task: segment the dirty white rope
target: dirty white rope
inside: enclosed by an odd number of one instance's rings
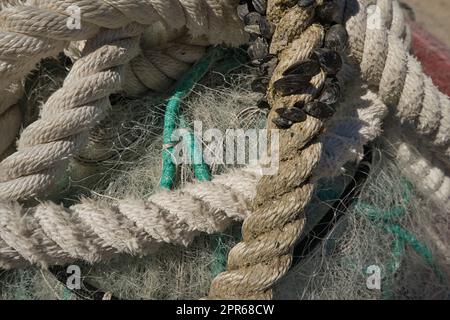
[[[408,51],[408,44],[402,40],[408,37],[408,30],[398,1],[388,0],[346,0],[346,28],[349,34],[350,52],[349,56],[360,64],[363,78],[367,81],[368,85],[378,93],[379,97],[388,107],[409,134],[420,138],[420,144],[426,146],[438,157],[450,167],[450,99],[436,88],[429,77],[425,75],[419,62]]]
[[[427,199],[431,200],[444,212],[450,213],[450,178],[448,170],[441,164],[439,160],[428,154],[429,151],[425,149],[419,144],[414,143],[414,138],[408,137],[401,132],[401,128],[394,126],[386,128],[386,137],[388,140],[388,150],[392,153],[402,172],[410,181],[414,183],[415,188]]]
[[[69,41],[89,39],[83,51],[83,57],[75,63],[62,88],[53,95],[42,108],[41,118],[24,130],[18,143],[18,151],[0,163],[0,199],[17,200],[33,197],[52,185],[57,177],[65,170],[67,159],[80,150],[86,143],[86,132],[102,118],[109,104],[108,95],[122,89],[124,73],[123,67],[135,57],[130,68],[141,75],[133,83],[141,83],[150,89],[163,90],[171,83],[170,73],[175,78],[173,63],[184,64],[184,62],[168,58],[157,51],[140,54],[139,45],[139,35],[145,30],[142,24],[163,23],[167,29],[186,28],[192,36],[206,38],[209,43],[240,43],[245,39],[244,32],[235,12],[234,0],[223,1],[213,0],[150,0],[146,1],[124,0],[112,6],[103,1],[55,1],[33,0],[22,6],[11,6],[0,11],[0,91],[5,91],[12,81],[19,81],[43,58],[61,51]],[[71,4],[80,7],[82,21],[80,29],[69,29],[66,25],[67,19],[66,10]],[[171,52],[176,55],[186,56],[184,47]],[[158,68],[151,62],[158,61]]]
[[[136,229],[127,234],[125,228],[127,229],[130,225],[130,221],[124,222],[124,216],[137,224],[133,218],[129,218],[132,214],[127,213],[130,208],[136,206],[141,214],[138,219],[134,216],[137,221],[143,224],[150,223],[144,227],[149,229],[154,222],[155,215],[161,217],[161,210],[167,210],[160,207],[152,211],[145,206],[143,202],[135,202],[130,206],[118,204],[103,207],[92,201],[86,200],[79,205],[69,209],[64,209],[51,204],[44,204],[35,208],[29,209],[23,209],[17,204],[9,202],[0,206],[0,229],[1,227],[0,237],[4,243],[0,245],[0,259],[2,259],[4,266],[12,266],[23,263],[26,261],[44,265],[57,262],[60,263],[75,257],[86,259],[89,261],[94,261],[118,252],[122,252],[139,253],[150,244],[157,243],[159,240],[148,240],[149,236],[144,233],[134,233],[135,237],[129,237]],[[352,154],[357,158],[362,146],[366,142],[374,138],[381,130],[381,120],[386,112],[384,105],[376,98],[375,94],[367,90],[362,96],[363,100],[376,101],[376,104],[360,105],[356,105],[357,98],[349,98],[348,103],[349,106],[358,106],[356,113],[359,117],[352,120],[352,122],[345,122],[342,118],[340,123],[337,116],[336,126],[342,125],[352,129],[351,133],[345,132],[331,127],[328,134],[323,137],[324,141],[324,145],[336,146],[343,145],[347,147],[346,151],[340,154],[336,151],[338,147],[329,148],[331,157],[325,159],[326,161],[321,164],[324,168],[332,168],[333,170],[342,162],[349,160],[347,155]],[[76,245],[72,246],[68,244],[74,238],[79,239],[70,232],[68,232],[72,238],[68,240],[58,238],[60,237],[64,238],[61,231],[68,222],[68,212],[83,212],[84,208],[87,208],[95,213],[91,219],[86,215],[80,214],[87,220],[83,220],[74,214],[76,222],[71,222],[71,226],[81,221],[85,223],[82,230],[87,230],[94,235],[92,240],[97,249],[95,252],[103,252],[93,256],[85,256],[81,253],[77,253]],[[184,238],[175,238],[176,240],[167,239],[167,241],[177,241],[180,243],[184,243],[182,239],[189,239],[189,232],[195,234],[199,231],[213,232],[214,226],[207,230],[201,225],[189,229],[189,223],[183,224],[182,222],[179,231],[182,235],[188,235]],[[109,236],[111,230],[107,230],[100,228],[104,223],[102,214],[114,218],[110,220],[112,226],[120,226],[118,239],[122,239],[117,242],[112,238],[115,236]],[[154,199],[159,199],[160,203],[168,203],[168,206],[172,202],[182,206],[189,202],[188,197],[180,199],[184,202],[176,202],[168,192],[163,196],[159,194],[154,196]],[[245,204],[250,198],[245,198],[246,194],[243,192],[243,201],[237,204],[234,201],[229,203],[231,208],[249,208]],[[88,74],[83,74],[83,66],[81,65],[68,77],[68,81]],[[206,224],[203,220],[218,212],[211,209],[207,204],[205,214],[200,220],[200,224]],[[227,214],[227,210],[222,210],[218,216],[219,221],[226,220]],[[252,183],[256,184],[256,174],[246,187],[250,191]],[[134,246],[139,237],[143,237],[143,241],[140,246]],[[371,38],[366,38],[363,43],[363,49],[368,44]],[[171,207],[177,218],[177,213],[181,214],[179,209]],[[38,165],[32,164],[28,166],[32,172]],[[362,49],[357,46],[353,46],[353,52]],[[219,192],[220,196],[217,200],[222,204],[221,200],[223,193]],[[163,225],[169,225],[173,222],[165,220]],[[201,201],[195,204],[203,208],[203,202]],[[355,132],[359,132],[361,136],[355,138]],[[93,231],[87,227],[85,222],[94,229]],[[46,210],[52,218],[47,219]],[[94,228],[95,223],[95,219],[99,228]],[[95,38],[90,40],[92,43],[96,43]],[[234,189],[235,184],[227,186]],[[369,122],[363,119],[367,115]],[[74,229],[77,235],[80,229]],[[204,188],[212,191],[214,193],[214,189]],[[80,246],[86,246],[86,244],[81,243]],[[219,224],[210,224],[217,227]],[[376,106],[373,110],[369,108]],[[11,175],[15,174],[13,169]],[[44,226],[39,224],[48,224]],[[21,164],[18,160],[16,163]],[[214,183],[218,183],[215,179]],[[191,189],[195,190],[195,186]],[[235,201],[234,197],[230,197]],[[148,220],[144,220],[146,216]],[[65,128],[70,132],[70,129]]]
[[[147,201],[130,199],[117,201],[114,205],[100,200],[82,199],[80,203],[67,209],[52,203],[43,203],[33,208],[25,209],[17,203],[0,203],[0,268],[14,268],[32,263],[42,266],[67,263],[76,259],[82,259],[89,262],[102,261],[118,253],[126,253],[136,255],[148,253],[155,249],[159,244],[168,243],[188,245],[199,232],[211,233],[223,231],[232,221],[244,219],[249,213],[250,201],[255,196],[257,180],[259,176],[259,169],[250,167],[215,177],[214,181],[191,184],[175,192],[164,191],[154,194]]]
[[[22,133],[17,144],[17,152],[8,157],[0,163],[0,199],[16,200],[29,198],[53,186],[54,182],[65,173],[68,159],[86,144],[89,130],[102,119],[110,106],[109,95],[121,89],[123,79],[121,67],[139,54],[139,37],[143,28],[139,25],[131,24],[123,29],[106,30],[88,41],[82,58],[76,61],[64,82],[63,86],[53,94],[43,106],[39,119],[27,127]]]

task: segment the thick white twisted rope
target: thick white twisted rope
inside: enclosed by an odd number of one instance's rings
[[[346,13],[347,21],[346,26],[350,39],[350,57],[360,63],[362,75],[370,87],[378,93],[379,97],[392,111],[410,135],[416,135],[420,140],[421,144],[428,147],[439,158],[450,166],[450,99],[436,88],[429,77],[425,75],[419,62],[408,51],[408,43],[404,43],[403,39],[408,38],[409,29],[406,25],[398,0],[346,0]]]
[[[52,203],[43,203],[31,209],[25,209],[17,203],[0,203],[0,268],[13,268],[31,263],[43,266],[66,263],[75,259],[81,259],[92,262],[108,259],[114,254],[125,253],[136,255],[148,253],[160,244],[167,243],[187,245],[201,232],[211,233],[223,231],[234,220],[241,220],[249,214],[250,201],[255,195],[259,172],[258,168],[246,168],[217,177],[211,182],[191,184],[175,192],[164,191],[153,195],[147,201],[128,199],[112,204],[97,200],[82,199],[81,203],[66,209]]]
[[[38,61],[50,54],[60,52],[66,45],[68,41],[90,39],[83,51],[84,57],[75,63],[62,88],[52,96],[42,109],[41,119],[25,129],[18,143],[18,151],[0,163],[0,199],[16,200],[30,198],[51,186],[59,175],[65,171],[67,159],[80,150],[86,143],[86,132],[101,119],[109,104],[108,95],[123,88],[123,66],[136,57],[131,66],[135,73],[143,75],[131,83],[141,83],[150,89],[165,90],[180,72],[180,65],[186,68],[186,63],[164,55],[159,51],[147,52],[145,56],[139,54],[139,35],[144,31],[143,26],[134,22],[150,24],[161,21],[168,29],[185,28],[194,36],[203,36],[211,43],[226,42],[239,43],[245,39],[243,30],[234,9],[234,1],[202,0],[151,0],[145,1],[127,0],[119,1],[112,6],[102,1],[58,1],[32,0],[25,6],[14,6],[0,10],[0,29],[4,36],[0,43],[0,91],[10,85],[11,81],[21,80]],[[66,10],[72,5],[77,5],[80,9],[82,21],[81,29],[71,29],[66,26],[67,19]],[[184,56],[185,49],[178,47],[178,56]],[[220,20],[221,32],[212,34],[210,28],[216,32]],[[99,32],[99,27],[116,28]],[[152,63],[152,59],[158,61],[158,68]]]
[[[53,94],[42,108],[39,120],[33,123],[23,131],[18,142],[18,151],[4,160],[0,164],[0,199],[16,200],[29,198],[52,186],[56,179],[65,173],[68,158],[77,153],[87,142],[88,130],[101,120],[110,106],[109,95],[120,90],[123,82],[121,67],[139,54],[139,36],[142,31],[142,26],[132,24],[125,28],[116,30],[106,31],[88,41],[83,57],[75,63],[65,80],[63,87]]]
[[[390,148],[402,172],[427,199],[431,199],[439,208],[443,212],[450,213],[450,178],[448,170],[441,164],[439,160],[430,155],[428,150],[420,145],[414,143],[413,139],[404,136],[399,127],[393,126],[387,129],[386,135],[389,141]]]

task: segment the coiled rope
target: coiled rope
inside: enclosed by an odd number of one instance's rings
[[[247,37],[235,12],[234,0],[219,1],[215,0],[173,0],[121,1],[113,6],[103,1],[85,2],[73,1],[42,1],[36,0],[23,4],[19,2],[0,10],[0,51],[0,91],[4,98],[0,103],[0,118],[21,96],[21,81],[35,66],[41,59],[58,54],[68,45],[69,41],[78,41],[90,39],[100,32],[108,32],[101,28],[115,29],[124,27],[131,23],[139,23],[143,29],[145,25],[162,26],[169,35],[173,42],[160,50],[154,50],[147,48],[124,61],[125,71],[120,69],[123,89],[132,94],[140,93],[148,88],[157,91],[164,91],[204,53],[204,45],[226,43],[232,45],[244,43]],[[20,120],[14,121],[15,129],[4,126],[0,127],[0,134],[6,138],[0,144],[0,154],[4,152],[14,138]],[[82,22],[80,29],[67,28],[68,8],[75,5],[80,9]],[[114,44],[114,37],[112,32],[104,35],[104,44]],[[144,44],[153,42],[147,39],[155,36],[154,29],[144,33]],[[33,196],[33,190],[27,190],[32,194],[24,194],[23,198]],[[186,33],[196,37],[194,42]],[[114,54],[103,49],[105,54]],[[11,117],[12,111],[4,115]],[[122,81],[125,74],[127,81]],[[91,97],[94,101],[99,97]],[[95,65],[98,61],[91,61]],[[23,172],[21,176],[29,173]]]
[[[379,98],[391,109],[402,125],[402,130],[408,130],[409,134],[419,137],[421,145],[427,146],[438,157],[449,166],[450,162],[450,99],[436,88],[431,79],[425,75],[420,64],[415,57],[408,53],[408,44],[405,45],[401,39],[407,37],[407,30],[403,15],[398,1],[384,0],[375,1],[367,0],[363,1],[346,0],[346,14],[348,18],[346,26],[350,39],[350,57],[360,63],[363,77],[374,91],[378,93]]]

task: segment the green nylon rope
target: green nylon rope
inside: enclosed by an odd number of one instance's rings
[[[164,121],[163,140],[165,148],[163,151],[163,165],[160,186],[165,189],[173,189],[176,172],[176,164],[173,155],[173,146],[175,142],[171,140],[179,119],[179,114],[181,102],[190,92],[194,86],[208,71],[213,63],[224,56],[225,52],[222,48],[213,48],[201,59],[197,62],[191,70],[184,75],[175,88],[175,92],[168,101],[166,109]],[[197,179],[203,181],[211,179],[209,172],[204,165],[198,165],[194,167]],[[188,135],[190,144],[187,149],[194,155],[197,154],[193,136]]]
[[[201,150],[198,145],[198,142],[195,136],[192,132],[188,127],[188,124],[184,116],[180,116],[179,123],[181,128],[184,128],[185,130],[182,136],[184,142],[187,147],[187,151],[190,162],[192,164],[195,176],[198,181],[209,181],[212,179],[209,167],[203,160],[203,156]]]
[[[402,194],[403,202],[403,206],[395,206],[388,210],[383,211],[369,204],[361,202],[357,205],[366,216],[371,221],[381,229],[386,232],[391,234],[394,238],[391,247],[393,259],[386,264],[386,274],[391,275],[395,273],[400,268],[402,259],[405,253],[408,244],[416,253],[420,255],[431,268],[441,282],[445,283],[445,277],[437,265],[435,260],[429,247],[423,243],[412,233],[400,225],[399,220],[407,215],[407,211],[405,207],[410,201],[412,193],[412,184],[405,180],[404,182],[406,191]],[[386,289],[383,296],[388,299],[392,297],[392,293],[390,289]]]
[[[160,183],[160,187],[166,189],[172,189],[174,184],[176,173],[176,165],[173,153],[175,141],[172,141],[173,134],[177,126],[177,122],[183,128],[189,130],[185,119],[179,116],[181,102],[191,91],[197,82],[201,80],[214,64],[220,61],[221,63],[216,67],[216,71],[224,73],[242,65],[245,59],[241,51],[229,50],[219,47],[215,47],[208,51],[208,53],[194,65],[192,69],[185,74],[175,87],[174,94],[168,99],[164,120],[163,141],[164,145],[163,156],[163,163]],[[208,166],[203,161],[203,157],[199,149],[194,135],[190,132],[183,135],[183,140],[186,145],[189,156],[193,164],[194,173],[198,181],[207,181],[212,180]]]
[[[216,66],[215,71],[222,73],[226,73],[235,68],[239,67],[245,60],[244,56],[233,50],[225,50],[217,46],[211,50],[201,59],[192,68],[179,82],[176,87],[174,93],[168,101],[164,121],[163,141],[165,148],[163,151],[163,165],[160,183],[160,186],[165,189],[172,189],[174,184],[176,173],[176,165],[173,155],[174,151],[172,137],[178,123],[180,128],[185,129],[182,134],[182,138],[187,150],[188,156],[192,165],[196,179],[200,181],[211,181],[211,176],[208,165],[203,160],[203,156],[198,145],[195,136],[189,128],[187,121],[183,115],[179,116],[181,102],[190,92],[198,81],[200,81],[210,69],[212,65],[221,59],[229,58],[222,61],[220,65]],[[213,237],[212,242],[214,249],[213,254],[215,258],[211,267],[211,271],[214,276],[225,270],[227,259],[227,249],[222,235],[218,234]]]

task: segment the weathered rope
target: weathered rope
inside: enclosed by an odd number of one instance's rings
[[[390,148],[402,171],[414,184],[419,191],[428,198],[432,200],[445,212],[450,213],[450,178],[448,170],[442,168],[446,168],[436,159],[429,155],[427,150],[425,150],[419,145],[412,145],[413,141],[404,138],[398,128],[389,128],[387,133],[390,138]]]
[[[419,62],[407,50],[408,46],[403,40],[407,35],[408,30],[398,1],[392,0],[346,0],[346,28],[349,34],[350,42],[350,56],[360,64],[363,77],[379,96],[382,101],[393,111],[405,130],[410,134],[419,136],[421,145],[428,146],[434,154],[449,165],[450,161],[450,99],[436,88],[429,77],[425,75]]]
[[[323,145],[317,138],[324,126],[322,121],[308,115],[305,121],[293,124],[291,128],[280,131],[280,161],[278,173],[273,176],[263,176],[258,184],[253,212],[244,222],[242,230],[243,240],[230,251],[228,258],[227,271],[218,275],[211,284],[209,298],[217,299],[254,299],[271,298],[271,286],[287,272],[291,265],[293,248],[304,226],[303,210],[312,198],[315,185],[310,176],[320,160]],[[326,74],[322,71],[311,80],[311,85],[308,91],[302,94],[281,96],[274,87],[274,83],[281,78],[286,69],[296,63],[305,61],[310,58],[314,50],[322,46],[325,33],[322,26],[318,24],[311,24],[314,14],[314,6],[304,8],[294,4],[288,7],[286,1],[268,1],[268,18],[276,27],[272,40],[270,52],[278,55],[280,61],[269,84],[268,100],[272,107],[267,126],[273,130],[275,126],[272,121],[277,115],[277,109],[293,106],[297,103],[307,103],[312,101],[324,84]]]
[[[358,162],[364,157],[364,147],[370,142],[374,140],[382,134],[383,121],[388,112],[387,107],[380,101],[375,93],[366,88],[361,88],[360,84],[348,83],[346,86],[346,93],[343,98],[341,105],[327,127],[327,131],[322,135],[321,140],[324,146],[323,150],[323,154],[317,167],[314,172],[313,176],[317,178],[335,177],[341,174],[342,167],[348,162]]]
[[[201,232],[211,233],[222,231],[234,220],[241,220],[248,215],[250,208],[250,201],[254,198],[256,182],[259,177],[259,170],[250,168],[215,177],[214,181],[191,184],[177,191],[162,191],[151,196],[147,201],[128,199],[111,204],[104,201],[84,199],[78,204],[67,209],[52,203],[43,203],[27,210],[16,203],[0,203],[0,268],[11,268],[26,265],[30,263],[44,266],[67,263],[76,259],[82,259],[89,262],[102,261],[118,253],[126,253],[136,255],[147,253],[155,249],[159,244],[168,243],[187,245]]]
[[[361,64],[362,77],[367,79],[371,89],[378,92],[378,97],[390,108],[390,116],[385,126],[386,136],[395,143],[394,152],[405,173],[410,180],[414,181],[421,192],[446,208],[450,200],[450,160],[448,152],[450,132],[450,100],[434,86],[431,79],[424,74],[420,65],[415,58],[408,53],[408,30],[398,2],[390,0],[364,1],[346,0],[347,28],[350,40],[350,56]],[[415,145],[419,152],[412,152],[411,144]]]
[[[0,199],[17,200],[33,197],[52,185],[57,177],[64,171],[67,158],[78,152],[87,142],[86,134],[88,129],[100,120],[109,105],[108,95],[122,89],[123,73],[119,67],[124,66],[139,54],[139,35],[145,30],[141,25],[135,24],[127,25],[135,21],[148,24],[162,21],[169,28],[181,28],[186,26],[192,35],[199,36],[204,35],[212,43],[227,41],[231,43],[242,41],[243,37],[237,22],[231,23],[236,14],[231,14],[234,0],[219,3],[215,0],[205,2],[197,0],[182,0],[122,1],[112,6],[101,0],[87,3],[74,1],[29,1],[26,6],[12,6],[0,11],[0,29],[5,35],[2,39],[0,57],[4,59],[0,73],[0,91],[12,81],[21,80],[39,60],[49,55],[62,51],[68,41],[87,39],[99,32],[99,27],[118,28],[122,29],[104,30],[88,41],[83,51],[84,57],[76,62],[62,88],[50,98],[43,108],[40,120],[24,130],[18,144],[18,151],[0,164]],[[67,15],[63,13],[72,4],[80,7],[82,20],[81,29],[70,29],[66,27]],[[154,89],[153,84],[157,83],[161,90],[171,83],[170,79],[153,68],[154,73],[145,72],[146,79],[139,78],[148,87]],[[132,68],[136,71],[142,63],[149,65],[150,61],[141,59],[133,63]],[[216,31],[218,20],[223,26],[222,32],[212,34],[210,28]],[[126,39],[122,33],[130,32],[130,39]],[[216,14],[225,14],[216,19]],[[155,60],[162,57],[154,54]],[[53,112],[64,110],[64,114]],[[168,64],[160,63],[161,68]]]
[[[158,194],[152,197],[149,203],[102,205],[87,200],[71,208],[71,213],[50,203],[27,210],[11,202],[0,205],[0,236],[4,244],[0,244],[0,258],[5,266],[19,265],[27,261],[44,265],[69,261],[75,257],[94,262],[119,252],[142,253],[163,239],[182,243],[196,232],[220,229],[226,210],[219,210],[222,214],[212,218],[218,211],[208,205],[200,221],[200,229],[191,228],[184,215],[186,205],[190,200],[182,195],[171,199],[172,194]],[[315,140],[324,127],[321,120],[308,116],[305,121],[296,124],[281,132],[281,161],[279,174],[272,177],[264,177],[258,186],[258,194],[254,201],[255,213],[245,221],[243,231],[244,241],[230,252],[228,272],[218,276],[211,286],[211,298],[270,298],[270,288],[289,268],[292,248],[305,222],[299,214],[310,200],[317,177],[315,171],[320,165],[323,140]],[[61,106],[69,110],[87,108],[92,101],[104,101],[110,90],[120,90],[122,73],[118,72],[138,51],[133,43],[140,32],[133,32],[142,26],[129,25],[130,21],[143,22],[138,19],[127,20],[130,16],[142,14],[137,6],[132,6],[129,0],[118,5],[126,14],[122,16],[104,3],[100,6],[107,14],[101,16],[91,11],[83,19],[99,22],[102,27],[107,26],[109,15],[114,18],[114,26],[122,30],[94,32],[83,51],[84,57],[78,61],[86,61],[99,50],[108,50],[99,39],[111,36],[105,43],[124,42],[115,56],[116,60],[104,61],[92,75],[81,62],[70,74],[63,88],[55,94],[55,101],[62,100]],[[310,92],[301,95],[279,96],[273,85],[292,64],[310,57],[312,51],[321,46],[324,35],[322,27],[316,24],[311,25],[313,8],[288,8],[277,5],[287,1],[275,0],[269,3],[269,17],[278,27],[272,43],[271,52],[279,55],[280,61],[269,87],[269,101],[274,108],[268,120],[276,120],[276,111],[294,103],[309,102],[326,80],[323,71],[312,79],[313,87]],[[398,12],[392,11],[392,19],[382,18],[391,22],[390,42],[385,42],[378,32],[366,27],[371,21],[371,15],[364,16],[366,6],[375,2],[346,0],[339,3],[346,3],[348,20],[347,27],[350,37],[350,57],[360,63],[362,74],[374,90],[376,80],[392,70],[377,62],[384,57],[379,45],[394,41],[406,53],[407,32]],[[60,133],[42,130],[46,125],[51,129],[58,119],[52,119],[52,114],[44,109],[41,125],[30,127],[38,132],[31,137],[23,136],[19,143],[19,153],[35,146],[54,144],[60,141],[68,142],[69,146],[51,150],[60,150],[60,157],[48,158],[51,163],[57,163],[74,153],[78,147],[76,143],[86,138],[81,134],[93,124],[92,119],[73,119],[72,127],[66,125]],[[0,180],[5,172],[8,180],[22,177],[13,164],[24,165],[25,181],[30,175],[49,182],[55,171],[37,175],[47,158],[14,160],[14,156],[1,164]],[[93,96],[86,95],[82,98],[70,96],[68,88],[79,80],[81,89],[87,79],[103,73],[117,73],[117,81],[102,91],[84,90]],[[164,217],[167,209],[177,217],[181,217],[180,228],[173,231],[184,236],[148,235],[154,228],[152,217]],[[29,187],[22,189],[17,186],[0,183],[0,193],[5,192],[8,200],[22,198],[22,194],[33,195],[36,191]],[[446,146],[446,116],[442,115],[440,123],[434,131],[436,139],[428,146],[434,150]],[[30,1],[41,6],[39,10],[59,10],[66,7],[62,1]],[[409,127],[408,109],[421,108],[407,101],[399,115]],[[378,3],[388,17],[396,2],[379,0]],[[186,18],[186,24],[194,35],[200,32],[199,24]],[[222,209],[224,193],[220,191],[214,194],[215,204]],[[3,78],[2,73],[11,69],[10,58],[0,67],[0,85]],[[194,201],[192,212],[203,212],[204,203]],[[381,104],[374,118],[377,127],[384,112]],[[385,81],[397,90],[399,77],[392,77]],[[33,68],[37,60],[21,66],[23,70]],[[62,37],[63,30],[52,30],[52,37]],[[248,208],[248,197],[237,208]],[[164,220],[164,225],[179,226],[171,220]],[[440,103],[443,99],[429,96],[429,100]],[[99,114],[98,104],[91,109],[94,115]],[[229,205],[233,207],[237,200],[231,195]],[[5,25],[13,28],[12,20],[5,19]],[[39,54],[45,56],[52,50],[42,49]],[[381,52],[380,56],[372,56],[372,49]],[[400,92],[399,104],[402,97],[409,98],[404,91]],[[11,82],[5,82],[2,91],[10,86]],[[61,111],[58,105],[47,110]],[[425,103],[425,98],[418,94],[419,100]],[[381,99],[384,95],[380,86],[379,94]],[[81,140],[72,141],[74,134]],[[0,58],[11,53],[6,50]],[[13,82],[22,80],[20,74]],[[67,45],[65,38],[60,49]],[[33,30],[39,23],[28,27]],[[352,3],[359,7],[354,11]],[[367,90],[368,97],[374,94]],[[390,58],[387,51],[386,62]],[[212,222],[207,224],[205,218]]]

